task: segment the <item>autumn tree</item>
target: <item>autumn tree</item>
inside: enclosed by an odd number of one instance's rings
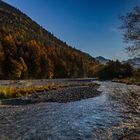
[[[40,74],[41,70],[40,63],[40,55],[41,57],[40,52],[41,51],[39,43],[35,40],[29,40],[31,41],[27,42],[27,49],[29,54],[29,58],[27,58],[31,61],[26,60],[28,61],[28,66],[30,69],[29,68],[29,73],[31,76],[32,77],[36,77],[37,78]]]
[[[6,36],[5,37],[3,41],[3,45],[5,50],[6,55],[13,56],[11,57],[16,57],[17,48],[16,47],[15,41],[12,35],[10,34]]]
[[[54,77],[54,65],[53,65],[51,60],[49,59],[47,55],[43,54],[45,55],[41,55],[40,62],[41,70],[40,77],[43,78],[49,78],[50,79]]]
[[[5,55],[2,44],[1,43],[0,41],[0,78],[4,77],[2,76],[3,74],[3,64],[5,59]]]

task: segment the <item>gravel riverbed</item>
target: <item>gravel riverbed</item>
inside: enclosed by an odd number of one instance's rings
[[[35,92],[29,96],[25,96],[17,98],[9,99],[4,99],[0,101],[0,104],[3,105],[25,105],[37,103],[44,102],[56,102],[63,103],[80,100],[83,99],[91,98],[99,95],[100,94],[99,90],[98,92],[99,84],[94,83],[89,79],[80,79],[74,80],[70,79],[72,80],[53,80],[55,81],[49,80],[38,80],[30,81],[30,83],[33,84],[29,86],[36,86],[41,84],[42,82],[42,85],[51,85],[52,87],[56,85],[63,86],[59,88],[54,90],[52,89],[47,91],[45,90],[41,92]],[[10,86],[16,87],[19,85],[20,88],[26,88],[29,81],[12,81]],[[8,84],[6,85],[4,81],[4,87],[8,86]]]

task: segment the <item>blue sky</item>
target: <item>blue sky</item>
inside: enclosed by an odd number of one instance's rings
[[[88,53],[94,57],[100,55],[112,59],[118,59],[122,60],[127,58],[128,55],[125,53],[124,48],[128,45],[123,42],[121,32],[117,29],[121,24],[121,22],[117,16],[122,15],[131,10],[135,6],[140,5],[140,0],[4,0],[8,3],[12,5],[21,10],[46,29],[62,40],[66,42],[70,45]]]

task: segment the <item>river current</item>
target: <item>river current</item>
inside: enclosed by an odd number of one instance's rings
[[[140,100],[139,95],[140,87],[127,85],[118,83],[106,82],[96,82],[102,85],[100,87],[101,94],[96,97],[74,102],[64,103],[41,103],[33,105],[17,106],[0,106],[0,140],[108,140],[135,139],[140,139]]]

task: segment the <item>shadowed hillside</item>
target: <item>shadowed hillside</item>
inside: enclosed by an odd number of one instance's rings
[[[89,55],[78,50],[68,45],[64,42],[58,39],[52,34],[43,28],[35,22],[30,18],[21,12],[17,9],[9,5],[4,2],[0,1],[0,79],[13,79],[36,78],[64,78],[69,77],[84,77],[93,76],[93,66],[97,63],[95,59]]]

